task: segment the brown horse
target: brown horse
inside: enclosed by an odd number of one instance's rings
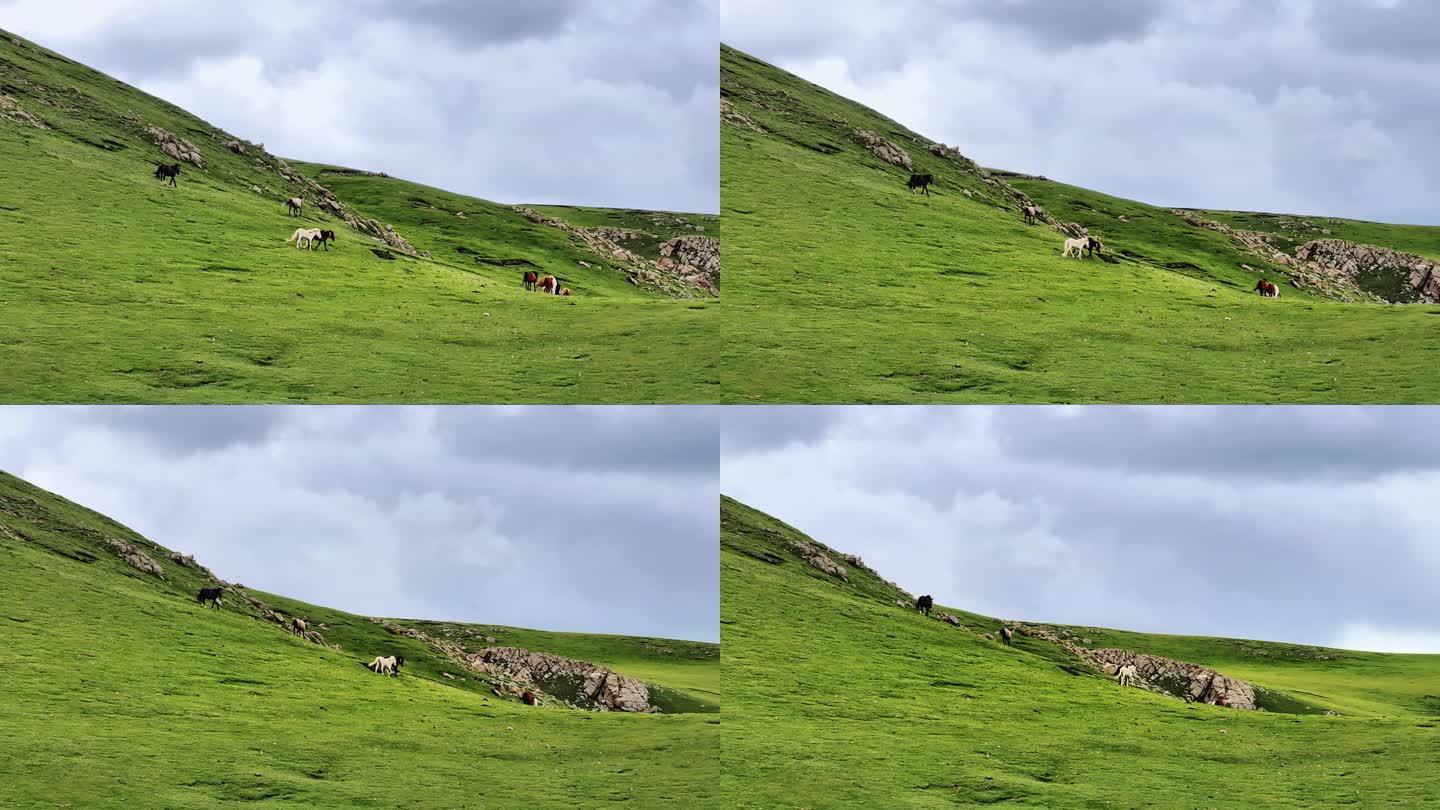
[[[1268,297],[1279,298],[1279,289],[1277,285],[1270,281],[1262,278],[1257,283],[1255,290],[1261,297]]]
[[[534,692],[527,690],[522,693],[521,700],[526,705],[532,706],[539,705],[539,698]]]
[[[541,292],[552,294],[559,294],[560,286],[555,276],[547,275],[539,279],[538,288]]]
[[[523,286],[526,291],[533,291],[536,289],[539,278],[538,273],[534,271],[525,271],[523,274]]]
[[[1007,626],[1001,626],[1001,639],[1005,646],[1012,646],[1013,630]]]

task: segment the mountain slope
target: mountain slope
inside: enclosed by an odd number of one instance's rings
[[[713,714],[634,714],[580,711],[552,704],[534,708],[492,693],[483,675],[465,671],[416,640],[395,635],[361,617],[245,590],[285,616],[305,616],[323,645],[284,631],[230,590],[220,611],[196,604],[195,592],[212,581],[199,565],[174,562],[169,552],[102,516],[0,472],[0,667],[7,675],[0,710],[0,805],[211,807],[241,801],[275,804],[459,807],[509,805],[569,806],[602,798],[654,804],[690,800],[713,805],[718,771],[718,722]],[[683,691],[719,666],[714,645],[670,644],[711,648],[709,657],[679,660],[673,653],[655,652],[647,662],[635,651],[651,640],[514,631],[514,640],[555,653],[631,651],[635,674]],[[398,653],[408,658],[400,678],[379,677],[358,665],[376,655]],[[114,538],[159,563],[163,576],[134,569],[119,557],[108,541]]]
[[[1440,656],[1382,655],[1260,642],[1151,635],[1073,627],[1095,646],[1114,645],[1206,664],[1263,685],[1282,687],[1341,715],[1244,711],[1196,703],[1117,685],[1041,639],[1019,636],[1011,649],[990,638],[1001,621],[944,607],[965,629],[896,605],[897,586],[768,515],[724,497],[721,506],[723,679],[726,697],[723,749],[725,794],[740,807],[880,807],[1012,804],[1053,808],[1115,806],[1200,807],[1303,807],[1432,803],[1440,786],[1435,764],[1440,745]],[[794,543],[805,543],[846,567],[845,580],[807,564]]]
[[[1261,276],[1285,282],[1292,271],[1214,230],[1193,226],[1169,210],[1051,182],[989,171],[876,112],[729,47],[722,47],[722,212],[729,265],[722,378],[727,401],[840,402],[1411,402],[1440,398],[1440,381],[1426,371],[1430,354],[1440,347],[1433,305],[1388,306],[1324,285],[1299,290],[1285,283],[1280,300],[1260,299],[1252,290]],[[1081,261],[1060,256],[1064,235],[1049,224],[1026,226],[1017,206],[1030,198],[1062,224],[1076,222],[1106,242],[1103,258]],[[1405,250],[1436,244],[1440,229],[1400,226],[1357,228],[1346,231]],[[930,198],[906,190],[910,170],[936,176]]]
[[[362,172],[285,161],[184,111],[22,39],[0,31],[0,300],[0,362],[13,371],[0,380],[0,401],[280,402],[693,401],[707,399],[713,376],[712,298],[701,290],[668,285],[669,295],[630,283],[627,263],[592,251],[578,238],[505,206]],[[150,135],[154,126],[197,149],[203,167],[184,160],[176,188],[152,177],[157,162],[175,162]],[[300,226],[337,230],[338,242],[327,252],[299,252],[284,241]],[[520,282],[525,269],[558,276],[576,293],[566,300],[526,292]],[[288,217],[283,201],[295,195],[307,200],[302,217]],[[717,217],[680,216],[713,236]]]

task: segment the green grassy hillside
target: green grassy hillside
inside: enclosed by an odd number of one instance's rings
[[[0,108],[0,312],[0,362],[9,372],[0,381],[0,401],[22,402],[629,402],[714,400],[714,299],[679,300],[631,286],[623,273],[557,228],[531,222],[513,208],[367,173],[296,162],[289,169],[324,185],[360,216],[388,224],[430,258],[405,255],[321,210],[315,190],[281,174],[286,164],[250,143],[242,156],[225,147],[235,137],[163,101],[0,30],[0,95],[45,124],[44,130]],[[183,164],[178,187],[171,189],[152,177],[156,162],[170,162],[145,134],[152,124],[195,143],[206,167]],[[301,225],[336,229],[339,242],[328,252],[299,252],[284,242]],[[560,277],[576,294],[562,300],[522,291],[520,275],[531,268]],[[304,217],[288,217],[282,201],[300,193],[308,198]],[[715,217],[664,215],[714,231]]]
[[[1265,642],[1139,634],[1095,628],[1073,628],[1097,646],[1112,645],[1193,661],[1336,711],[1339,715],[1243,711],[1196,704],[1114,684],[1043,641],[1018,636],[1012,649],[984,637],[1000,620],[950,609],[968,629],[963,630],[894,604],[898,591],[875,574],[849,564],[845,583],[806,564],[789,543],[814,542],[792,527],[727,498],[722,500],[722,629],[725,720],[723,728],[724,792],[737,807],[920,807],[965,806],[1222,808],[1364,806],[1436,806],[1440,799],[1440,656],[1359,653]]]
[[[727,401],[847,402],[1416,402],[1440,399],[1440,379],[1427,371],[1440,342],[1440,306],[1346,303],[1286,286],[1280,300],[1259,299],[1252,291],[1259,274],[1282,280],[1279,270],[1221,234],[1187,224],[1168,210],[1056,183],[983,170],[961,156],[932,154],[930,141],[889,118],[726,46],[722,51],[722,204],[728,272],[721,376]],[[1062,235],[1049,226],[1025,226],[1009,186],[1028,194],[1062,222],[1079,222],[1107,242],[1105,260],[1062,259]],[[1434,256],[1440,228],[1350,225],[1336,230],[1380,244]],[[936,175],[933,197],[908,192],[908,170],[883,161],[866,148],[857,130],[873,132],[906,150],[916,171]]]
[[[627,800],[643,807],[682,802],[717,805],[718,721],[715,714],[630,714],[587,712],[550,705],[537,708],[491,694],[488,683],[462,672],[418,641],[398,636],[361,617],[255,592],[270,608],[307,618],[337,650],[298,639],[230,596],[221,611],[197,605],[193,594],[210,581],[201,570],[172,563],[166,551],[105,517],[0,472],[0,669],[6,674],[0,709],[0,806],[151,806],[204,808],[243,802],[258,806],[488,807],[525,805],[560,806]],[[560,654],[594,653],[617,669],[682,693],[717,677],[718,651],[711,645],[609,636],[583,636],[506,628],[505,641]],[[105,545],[106,537],[128,541],[161,563],[165,579],[130,568]],[[375,655],[396,653],[408,658],[400,678],[379,677],[359,665]]]

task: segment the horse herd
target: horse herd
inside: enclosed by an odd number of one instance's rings
[[[336,242],[337,236],[334,230],[311,228],[299,228],[294,231],[286,241],[287,244],[294,244],[296,249],[312,251],[322,246],[328,253],[329,244]],[[522,284],[527,291],[540,291],[559,296],[573,296],[572,289],[562,286],[556,277],[552,275],[540,276],[536,271],[526,271],[523,275]],[[153,176],[157,179],[168,180],[170,186],[177,186],[176,179],[182,170],[180,164],[159,164]],[[284,200],[288,216],[302,216],[305,202],[302,197],[294,197]]]
[[[1101,240],[1088,234],[1077,237],[1065,239],[1062,248],[1062,258],[1091,258],[1098,253],[1103,253],[1104,246]],[[917,189],[930,196],[929,188],[934,182],[933,174],[912,173],[907,183],[908,188],[913,194]],[[1021,205],[1020,210],[1027,225],[1035,225],[1043,218],[1043,210],[1032,203]],[[1261,278],[1254,289],[1261,297],[1279,298],[1279,288],[1274,282]]]
[[[1122,686],[1137,686],[1140,680],[1136,666],[1132,664],[1127,664],[1118,668],[1115,674],[1115,680]],[[928,617],[934,606],[933,596],[927,594],[915,598],[914,608]],[[1005,646],[1012,646],[1014,631],[1011,627],[1002,623],[999,633],[1000,639]]]
[[[398,676],[399,670],[405,663],[404,657],[399,655],[376,656],[370,663],[361,663],[367,668],[378,674]],[[199,590],[196,597],[198,604],[207,605],[215,609],[221,609],[223,605],[222,600],[224,592],[223,587],[207,587]],[[292,617],[289,629],[297,633],[304,633],[308,628],[308,622],[298,617]]]

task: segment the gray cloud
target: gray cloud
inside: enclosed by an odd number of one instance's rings
[[[1440,53],[1426,37],[1440,11],[1423,0],[1202,0],[1190,3],[1132,0],[1085,4],[1054,0],[929,1],[921,0],[767,3],[762,0],[728,0],[722,11],[722,36],[727,42],[877,109],[929,137],[953,144],[983,164],[1039,174],[1152,204],[1252,210],[1435,224],[1431,190],[1440,179],[1440,154],[1430,147],[1440,122]]]
[[[0,0],[0,16],[6,28],[152,93],[284,156],[374,170],[499,202],[553,203],[718,212],[718,50],[718,0],[600,4],[569,0],[423,0],[419,2],[316,0],[302,5],[266,0],[222,8],[196,0],[118,0],[100,7],[85,0]]]
[[[1440,483],[1440,410],[1432,408],[1166,408],[1009,408],[846,408],[820,435],[794,408],[777,420],[765,409],[726,409],[722,442],[722,489],[844,551],[859,553],[884,574],[915,592],[931,592],[947,604],[1005,617],[1154,631],[1440,652],[1440,597],[1432,586],[1440,571],[1440,504],[1430,495]],[[731,435],[763,437],[763,441],[731,441]]]
[[[706,408],[660,407],[591,408],[203,407],[0,408],[0,455],[6,470],[128,524],[164,546],[194,554],[224,578],[317,603],[364,614],[490,622],[533,627],[713,640],[718,639],[717,412]]]

